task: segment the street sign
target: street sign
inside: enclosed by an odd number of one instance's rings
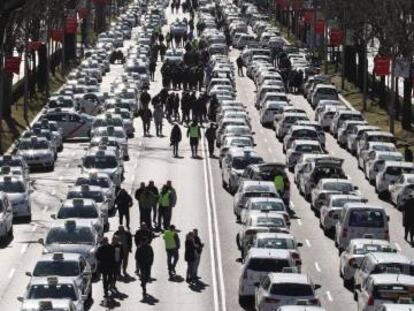
[[[376,76],[386,76],[390,74],[390,58],[385,56],[379,56],[377,55],[374,59],[374,72]]]

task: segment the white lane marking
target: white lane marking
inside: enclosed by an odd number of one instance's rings
[[[267,145],[268,141],[267,138],[264,138],[264,141]]]
[[[316,263],[315,261],[314,266],[315,264],[315,269],[319,272],[321,272],[321,269],[317,261]]]
[[[326,291],[326,295],[329,301],[332,302],[333,302],[333,298],[330,292],[331,291]]]
[[[302,225],[301,219],[297,219],[297,222],[299,226],[303,226]]]
[[[49,207],[48,205],[45,205],[43,209],[43,213],[46,213],[48,211]]]
[[[59,181],[62,181],[63,180],[63,176],[59,176]]]
[[[295,206],[296,205],[292,202],[294,201],[290,201],[290,204],[293,209]]]
[[[208,189],[208,184],[207,164],[205,158],[203,161],[204,178],[207,209],[208,226],[209,236],[209,243],[210,253],[211,269],[213,286],[214,290],[213,289],[214,309],[217,311],[219,310],[218,291],[216,275],[215,254],[213,246],[213,237],[212,218],[210,208],[210,199]],[[202,148],[204,155],[205,144],[204,146],[204,141],[202,138]]]
[[[268,146],[268,150],[271,154],[272,153],[272,149],[269,147]]]
[[[38,226],[36,223],[32,228],[31,232],[32,230],[32,232],[36,231],[36,230]]]
[[[308,248],[312,247],[311,246],[311,244],[309,240],[307,239],[306,238],[305,242]]]
[[[70,164],[71,163],[67,163],[66,166],[66,168],[69,168]]]
[[[26,244],[22,246],[21,250],[21,254],[23,254],[27,251],[28,245],[29,244]]]
[[[56,190],[54,190],[56,189],[52,190],[52,195],[55,195],[56,194]]]
[[[8,277],[10,280],[13,276],[16,270],[14,269],[16,268],[12,268],[9,273],[8,276]]]
[[[140,152],[138,150],[137,155],[138,158],[140,156]]]
[[[212,198],[211,202],[212,204],[213,218],[216,242],[217,250],[218,268],[220,281],[221,299],[222,311],[227,311],[226,304],[226,296],[224,279],[222,255],[221,252],[221,243],[219,237],[220,236],[217,218],[217,211],[215,195],[213,185],[213,181],[211,164],[210,157],[207,157],[207,154],[204,141],[203,139],[203,146],[205,157],[207,163],[209,175],[209,180]]]
[[[136,169],[138,165],[137,161],[134,165],[134,169]]]
[[[141,141],[140,140],[139,145],[142,146],[143,142]]]
[[[394,243],[396,248],[399,252],[401,252],[401,248],[399,244],[398,243]]]

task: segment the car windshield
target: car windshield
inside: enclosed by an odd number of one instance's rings
[[[321,149],[319,145],[297,145],[295,150],[296,152],[309,153],[316,153],[321,152]]]
[[[341,198],[337,199],[334,199],[332,203],[332,206],[337,207],[345,207],[343,206],[347,203],[354,203],[363,202],[363,200],[359,198]]]
[[[33,276],[37,277],[54,276],[71,277],[80,275],[79,266],[76,261],[71,261],[55,260],[53,261],[38,261],[35,267],[33,272]]]
[[[380,285],[376,285],[373,290],[373,298],[375,299],[387,301],[391,301],[396,304],[399,303],[400,298],[409,299],[414,300],[414,290],[413,286],[409,286],[401,284],[382,284]]]
[[[350,215],[349,222],[349,226],[354,227],[358,227],[379,228],[383,228],[384,226],[384,216],[382,212],[380,211],[370,209],[366,208],[368,209],[364,209],[352,210]]]
[[[279,218],[269,217],[258,217],[256,221],[256,226],[261,227],[284,227],[285,225],[283,219]]]
[[[10,159],[6,160],[2,159],[0,161],[0,167],[6,166],[15,167],[22,167],[23,165],[23,163],[21,159],[14,158],[16,159]]]
[[[329,88],[320,88],[318,91],[319,94],[324,95],[330,95],[334,97],[338,96],[337,95],[337,91],[335,89]]]
[[[278,238],[261,238],[257,240],[255,247],[261,248],[278,249],[295,249],[295,243],[294,241],[290,239]]]
[[[336,167],[328,166],[326,167],[319,167],[314,170],[314,174],[315,182],[317,182],[321,179],[326,178],[345,178],[346,176],[343,171],[341,167]]]
[[[297,137],[312,138],[317,138],[318,136],[316,132],[317,131],[307,130],[297,130],[292,133],[292,137],[297,138]]]
[[[80,218],[91,219],[98,218],[98,213],[95,207],[89,206],[84,206],[80,207],[61,207],[57,215],[57,218],[61,219],[74,218]]]
[[[347,192],[353,191],[354,189],[352,184],[351,183],[335,182],[327,182],[329,183],[324,183],[323,188],[325,190]]]
[[[243,139],[239,138],[241,139],[233,139],[229,142],[228,142],[223,145],[229,146],[227,145],[234,146],[252,146],[252,143],[250,139]]]
[[[262,158],[256,157],[239,157],[237,158],[233,158],[232,165],[233,168],[239,170],[243,170],[248,166],[252,164],[256,164],[261,163],[263,162]]]
[[[77,301],[77,296],[73,285],[69,284],[62,284],[54,285],[41,284],[37,285],[32,285],[30,288],[27,299],[69,299],[73,301]]]
[[[287,268],[290,267],[289,262],[288,260],[284,260],[271,258],[252,258],[249,262],[247,268],[248,270],[264,272],[282,272],[283,268]]]
[[[24,182],[16,181],[1,181],[0,184],[0,191],[7,193],[24,193],[25,191],[25,187],[23,183]]]
[[[394,143],[395,139],[393,136],[389,136],[377,135],[376,136],[372,136],[368,137],[367,141],[383,142],[388,143]]]
[[[247,128],[226,128],[225,133],[227,135],[231,135],[229,134],[236,136],[250,135],[250,130]]]
[[[95,242],[95,238],[89,227],[77,227],[75,228],[68,228],[70,229],[62,228],[54,228],[50,229],[46,239],[46,244],[54,244],[52,243],[61,244],[84,244],[93,245]]]
[[[21,141],[18,148],[21,150],[35,150],[48,149],[49,146],[47,141],[33,141],[35,142],[29,141]]]
[[[118,164],[116,157],[112,156],[86,156],[84,160],[83,166],[88,169],[93,168],[104,169],[111,168],[115,168],[119,165]]]
[[[391,146],[383,145],[374,145],[372,148],[372,150],[379,151],[385,151],[394,152],[396,150],[395,147]]]
[[[76,186],[84,185],[97,186],[104,188],[108,188],[110,187],[110,183],[108,179],[104,178],[78,178],[78,179],[76,182]]]
[[[51,108],[70,108],[74,107],[72,100],[52,100],[48,103],[48,107]]]
[[[251,210],[260,210],[279,211],[285,211],[285,207],[283,203],[284,202],[266,201],[260,201],[258,202],[254,202],[251,206]]]
[[[304,284],[284,283],[280,283],[278,284],[274,284],[271,286],[270,293],[273,295],[283,296],[298,297],[305,297],[314,296],[314,294],[312,288],[309,284]]]
[[[381,263],[376,265],[372,273],[373,274],[379,274],[386,273],[395,274],[414,275],[414,266],[409,264],[402,263],[396,262],[388,262],[386,263]]]
[[[70,191],[67,196],[68,199],[81,198],[91,199],[95,201],[96,202],[100,203],[104,202],[104,198],[103,194],[99,191]]]

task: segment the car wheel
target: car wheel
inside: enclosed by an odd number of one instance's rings
[[[349,280],[345,278],[343,278],[343,282],[344,287],[349,288],[347,289],[352,289],[353,287],[353,279],[349,279]],[[343,277],[343,275],[341,276]]]
[[[378,192],[378,197],[382,200],[388,200],[389,196],[389,193],[386,191],[381,191],[383,192]]]

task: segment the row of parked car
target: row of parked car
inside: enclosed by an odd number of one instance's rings
[[[143,55],[149,56],[149,46],[143,38],[151,37],[152,31],[163,23],[161,17],[156,12],[164,9],[166,3],[156,2],[150,5],[145,1],[134,1],[112,26],[109,31],[99,35],[96,47],[85,52],[86,57],[80,66],[69,74],[66,83],[57,93],[52,95],[37,121],[22,136],[16,144],[16,149],[13,155],[6,155],[0,158],[1,173],[0,186],[0,212],[11,219],[0,226],[4,231],[4,235],[11,235],[13,216],[31,218],[30,193],[30,170],[36,167],[53,169],[58,152],[64,149],[63,141],[82,138],[90,141],[79,166],[81,171],[69,189],[56,214],[52,214],[53,221],[44,238],[38,240],[43,246],[43,254],[36,263],[33,272],[26,273],[31,278],[23,296],[18,299],[22,301],[22,310],[70,310],[83,311],[92,300],[92,282],[98,275],[95,253],[105,231],[109,230],[109,217],[115,212],[114,205],[116,190],[122,183],[124,172],[124,161],[128,160],[128,138],[134,135],[133,119],[138,111],[140,90],[147,87],[145,73],[141,75],[127,70],[111,83],[110,91],[103,94],[100,87],[101,78],[110,70],[109,61],[111,55],[117,48],[121,48],[127,39],[133,39],[126,53],[126,64],[130,64]],[[146,61],[146,73],[148,65]]]
[[[286,165],[294,174],[294,180],[300,192],[311,203],[311,207],[320,218],[320,225],[326,234],[334,238],[340,254],[340,274],[343,278],[345,286],[353,288],[355,298],[358,302],[358,310],[411,310],[411,292],[414,282],[412,275],[413,262],[389,243],[389,219],[384,208],[368,202],[354,185],[342,169],[343,160],[329,155],[325,148],[325,130],[329,130],[339,143],[358,157],[358,164],[365,172],[368,179],[375,185],[380,197],[386,197],[390,192],[392,201],[400,206],[412,191],[409,183],[414,164],[404,162],[402,154],[397,151],[394,136],[366,123],[360,113],[351,109],[339,100],[338,92],[325,76],[314,76],[309,78],[304,87],[306,97],[315,111],[315,121],[311,121],[305,111],[292,105],[284,92],[285,86],[282,76],[266,56],[269,52],[253,47],[242,50],[242,56],[247,55],[245,62],[249,76],[256,84],[257,91],[255,107],[260,110],[261,123],[265,126],[274,128],[278,139],[283,143],[283,150],[286,154]],[[290,52],[286,51],[293,67],[306,69],[306,56],[294,51],[289,47]],[[259,286],[267,288],[269,282],[266,278],[265,284]],[[255,61],[249,61],[256,55]],[[397,306],[389,305],[399,302]]]
[[[239,302],[243,305],[254,300],[254,306],[258,310],[322,310],[316,292],[318,286],[314,284],[308,275],[300,273],[302,264],[299,249],[301,245],[290,232],[290,184],[284,163],[268,163],[255,151],[254,134],[251,125],[251,119],[244,103],[236,100],[236,89],[233,80],[233,66],[226,55],[218,52],[210,55],[210,67],[214,69],[219,66],[230,72],[208,90],[210,95],[215,95],[219,103],[216,116],[217,127],[216,134],[219,150],[219,162],[222,172],[222,183],[224,188],[234,195],[233,210],[237,221],[241,226],[236,241],[241,254],[242,267],[239,282]],[[218,8],[225,21],[224,27],[234,27],[237,23],[246,28],[256,19],[252,17],[250,22],[242,18],[238,7],[232,3],[218,2]],[[207,27],[202,36],[208,38],[212,45],[225,35],[215,29]],[[274,179],[277,175],[283,178],[285,189],[281,194],[275,189]],[[208,19],[205,12],[203,19]]]

